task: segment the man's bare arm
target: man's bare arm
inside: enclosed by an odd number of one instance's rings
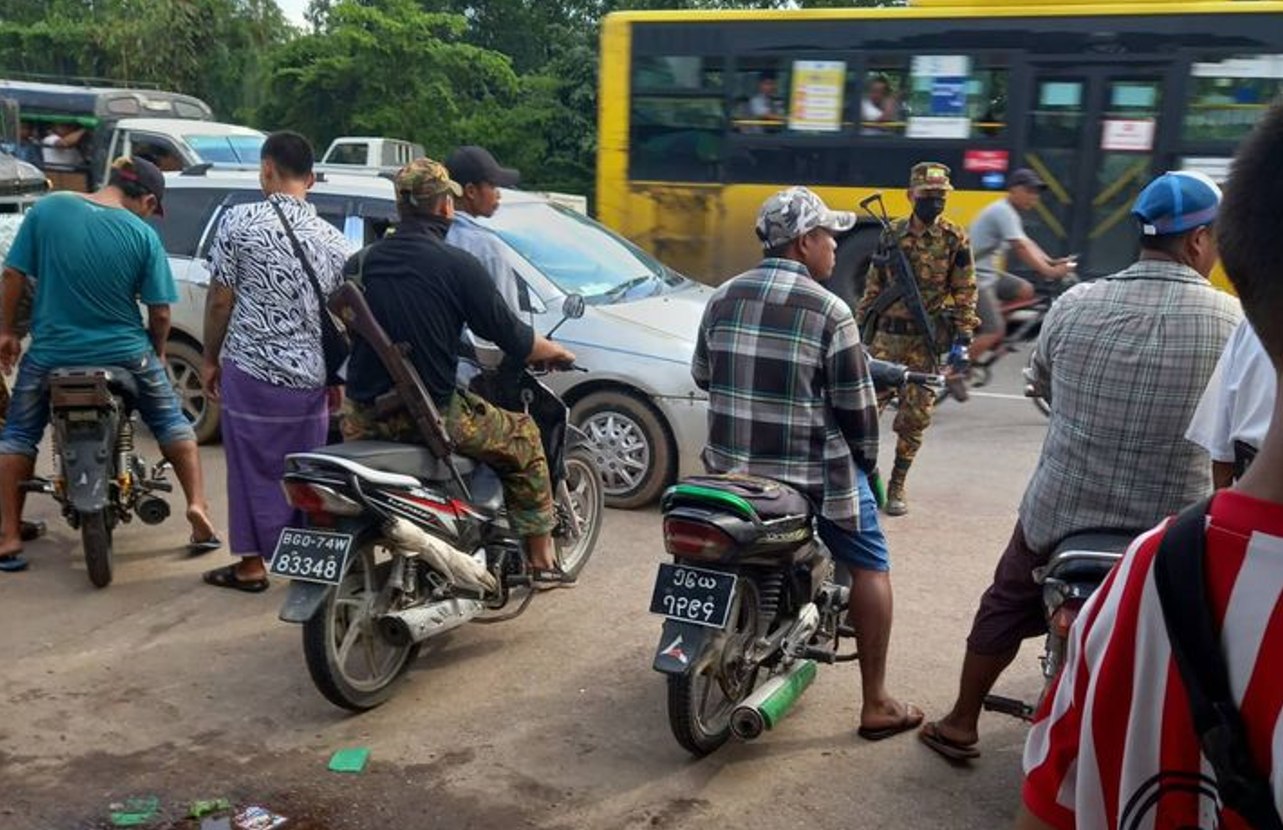
[[[1212,473],[1214,488],[1218,490],[1228,488],[1233,486],[1235,466],[1232,462],[1222,462],[1213,460],[1212,465]]]
[[[171,306],[167,305],[148,305],[148,334],[157,356],[163,360],[165,356],[167,342],[171,326]]]
[[[1026,238],[1011,242],[1011,248],[1023,262],[1044,278],[1053,279],[1058,279],[1066,275],[1069,270],[1068,266],[1054,260],[1032,239]]]
[[[218,366],[222,346],[226,335],[231,313],[235,303],[235,291],[228,286],[212,283],[208,286],[204,324],[204,362],[208,365]]]
[[[1015,824],[1015,830],[1056,830],[1053,826],[1044,822],[1032,814],[1026,807],[1022,805]]]
[[[27,279],[25,275],[13,268],[4,268],[3,275],[2,300],[0,298],[0,334],[15,334],[18,311],[22,296],[27,287]]]

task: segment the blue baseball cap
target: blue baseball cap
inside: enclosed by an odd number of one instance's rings
[[[1153,236],[1180,234],[1212,223],[1216,218],[1222,199],[1221,188],[1210,178],[1198,171],[1164,172],[1143,189],[1133,207],[1132,214],[1140,221],[1142,235]]]

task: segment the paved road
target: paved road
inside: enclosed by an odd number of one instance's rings
[[[31,571],[0,577],[0,787],[0,829],[99,827],[108,804],[125,796],[155,794],[168,806],[215,795],[270,806],[302,828],[675,828],[717,825],[763,828],[1003,827],[1017,806],[1023,725],[996,715],[982,721],[984,757],[970,768],[952,769],[908,736],[875,746],[855,738],[859,678],[853,665],[827,668],[783,727],[751,745],[731,745],[707,760],[693,761],[673,742],[666,724],[663,681],[648,668],[660,625],[646,611],[653,570],[662,553],[656,512],[609,513],[598,550],[578,588],[541,596],[523,618],[507,625],[463,628],[423,654],[389,705],[358,717],[336,710],[314,691],[303,665],[299,629],[277,622],[280,586],[263,595],[231,595],[200,586],[199,573],[225,558],[187,559],[179,550],[187,528],[173,519],[158,528],[131,526],[118,534],[117,582],[102,592],[88,585],[75,536],[56,519],[48,500],[36,500],[31,511],[51,521],[51,536],[30,546]],[[890,675],[896,691],[935,714],[951,700],[969,618],[1008,534],[1045,430],[1044,419],[1017,392],[1016,361],[1009,361],[990,396],[942,406],[911,481],[912,514],[888,522],[897,602]],[[340,777],[324,770],[330,753],[346,745],[372,748],[372,764],[362,776]],[[1036,644],[1030,643],[1001,689],[1027,698],[1037,692]],[[224,467],[217,448],[205,451],[208,480],[220,491]]]

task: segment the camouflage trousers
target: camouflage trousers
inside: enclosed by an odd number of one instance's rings
[[[899,398],[898,410],[893,423],[893,431],[897,434],[896,457],[896,468],[901,470],[901,476],[913,462],[923,442],[923,436],[931,421],[936,399],[934,390],[911,384],[902,389],[885,391],[879,394],[879,407],[882,411],[893,396]],[[933,370],[932,357],[921,335],[902,335],[878,332],[869,346],[869,353],[875,358],[904,364],[914,371],[929,372]]]
[[[446,427],[458,453],[487,465],[497,473],[502,483],[510,523],[514,532],[523,537],[537,536],[551,532],[555,524],[549,470],[538,427],[529,415],[503,410],[471,392],[455,391],[445,414]],[[421,434],[410,416],[402,411],[382,418],[369,406],[347,401],[344,406],[340,427],[345,440],[373,439],[421,444]]]

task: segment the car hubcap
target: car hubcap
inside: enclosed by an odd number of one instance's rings
[[[186,363],[172,360],[169,364],[172,373],[174,389],[180,400],[181,407],[188,420],[194,424],[200,421],[204,414],[206,407],[206,396],[199,374],[196,368]]]
[[[651,461],[651,447],[641,426],[636,422],[622,413],[614,411],[604,411],[593,414],[584,424],[584,428],[593,443],[593,453],[607,494],[612,496],[630,492],[639,486],[649,469]]]

